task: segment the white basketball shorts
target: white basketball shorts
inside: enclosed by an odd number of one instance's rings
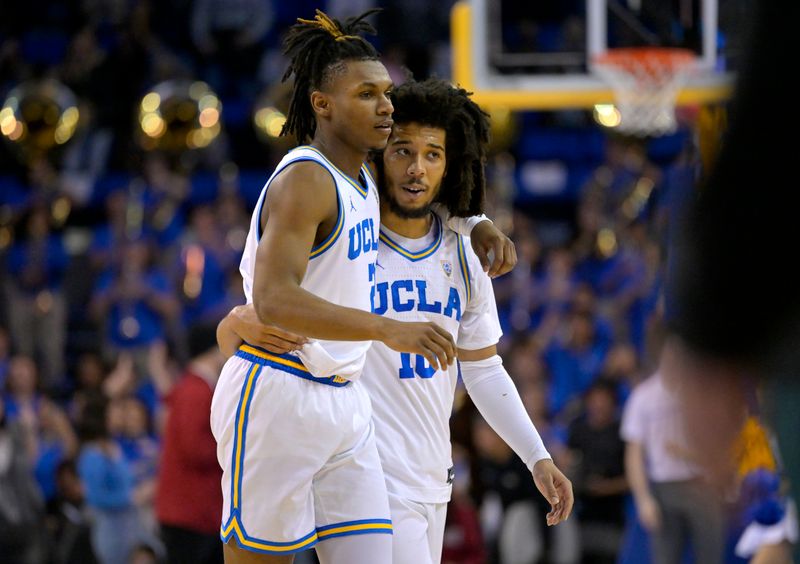
[[[392,528],[385,483],[375,442],[371,404],[366,390],[357,382],[350,383],[334,377],[322,379],[312,377],[295,356],[273,354],[245,345],[224,366],[214,394],[211,411],[211,428],[217,443],[217,456],[223,471],[222,486],[224,499],[221,532],[223,543],[234,537],[240,546],[251,551],[273,554],[287,554],[305,550],[324,539],[357,534],[392,534]]]
[[[392,564],[439,564],[441,560],[447,508],[448,503],[425,503],[417,502],[389,493],[389,501],[393,528],[392,549]]]

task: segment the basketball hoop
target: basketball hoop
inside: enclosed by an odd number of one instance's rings
[[[677,95],[693,68],[696,55],[688,49],[655,47],[612,48],[593,59],[593,70],[610,84],[614,92],[616,105],[621,118],[617,129],[623,133],[639,136],[659,136],[674,132],[677,128],[675,109]]]

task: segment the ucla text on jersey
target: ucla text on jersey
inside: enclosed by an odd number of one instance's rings
[[[420,279],[403,279],[390,282],[381,282],[376,284],[372,302],[373,312],[382,315],[386,313],[389,307],[395,312],[417,311],[438,314],[460,321],[462,308],[458,289],[454,286],[449,287],[447,300],[444,304],[440,299],[429,303],[427,295],[428,281]]]
[[[310,146],[300,146],[286,154],[265,185],[251,219],[250,230],[240,266],[247,301],[251,302],[257,248],[262,235],[261,218],[270,184],[286,168],[300,162],[312,162],[323,167],[330,175],[336,188],[337,218],[331,233],[310,249],[307,269],[300,287],[332,303],[371,312],[379,234],[379,206],[376,187],[367,167],[362,165],[358,178],[353,178],[344,173],[317,149]],[[338,376],[351,381],[359,377],[370,341],[350,342],[318,340],[303,347],[297,354],[299,361],[310,374],[318,378]]]

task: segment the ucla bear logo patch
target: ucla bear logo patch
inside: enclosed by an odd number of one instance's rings
[[[448,277],[450,277],[452,273],[452,266],[451,262],[446,260],[442,260],[441,262],[443,270]]]

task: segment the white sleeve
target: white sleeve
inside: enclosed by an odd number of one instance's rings
[[[464,217],[451,216],[445,206],[441,204],[433,204],[431,208],[440,218],[446,226],[457,233],[466,237],[469,237],[474,227],[483,221],[492,221],[484,214],[463,218]]]
[[[540,436],[527,413],[514,383],[502,365],[502,360],[497,354],[487,360],[460,362],[462,377],[467,391],[478,410],[491,427],[512,449],[524,462],[530,471],[540,459],[553,459],[546,449]]]
[[[476,350],[488,347],[497,344],[503,334],[498,317],[495,295],[491,279],[482,269],[476,256],[470,247],[469,239],[465,238],[464,245],[470,273],[470,299],[466,306],[460,322],[457,338],[457,347],[461,349]]]
[[[647,389],[647,381],[640,383],[633,389],[624,406],[623,409],[620,427],[620,435],[623,440],[627,442],[643,443],[645,439],[646,421],[647,402],[643,398]]]

